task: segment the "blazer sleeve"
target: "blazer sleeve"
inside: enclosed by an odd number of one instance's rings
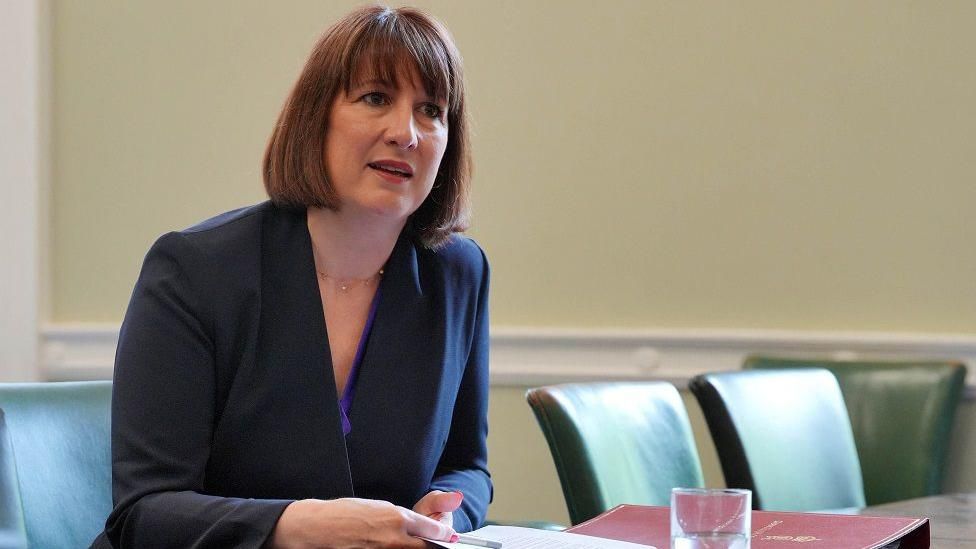
[[[431,484],[431,490],[460,491],[464,497],[461,507],[454,512],[454,528],[460,532],[470,531],[481,526],[486,516],[488,506],[491,501],[493,488],[487,466],[487,420],[489,375],[489,336],[488,299],[490,272],[487,261],[482,251],[483,272],[477,302],[477,308],[471,345],[455,406],[449,436]]]
[[[112,409],[113,510],[106,523],[106,534],[114,547],[154,548],[159,547],[262,547],[282,512],[291,501],[229,498],[204,494],[204,481],[216,416],[216,381],[213,334],[217,282],[204,254],[184,234],[171,233],[160,238],[148,252],[122,325],[116,356]]]

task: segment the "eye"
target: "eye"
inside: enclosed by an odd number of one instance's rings
[[[384,93],[380,92],[371,92],[367,93],[360,97],[360,101],[364,102],[366,105],[373,106],[380,106],[384,105],[389,104],[390,101],[388,96]]]
[[[438,105],[433,103],[424,103],[421,107],[421,112],[425,115],[433,119],[441,119],[444,113],[444,109]]]

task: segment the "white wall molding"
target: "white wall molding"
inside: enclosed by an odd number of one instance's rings
[[[42,342],[41,353],[45,381],[72,381],[96,379],[111,379],[115,353],[119,332],[119,325],[112,323],[64,323],[62,324],[49,324],[43,327],[41,333]]]
[[[745,355],[756,352],[826,356],[837,358],[948,358],[964,360],[971,367],[969,383],[971,389],[976,376],[976,336],[896,333],[809,332],[764,330],[622,330],[522,328],[498,327],[491,332],[492,385],[522,386],[605,379],[665,379],[681,385],[691,377],[703,372],[738,369]],[[56,324],[45,326],[42,333],[45,376],[53,380],[110,378],[118,332],[117,324]]]
[[[677,329],[637,330],[501,328],[492,331],[492,383],[504,385],[530,385],[603,379],[665,379],[682,386],[691,377],[700,373],[738,369],[747,355],[757,353],[804,356],[822,356],[837,359],[876,358],[881,359],[959,359],[971,366],[967,385],[974,385],[976,379],[976,336],[957,334],[929,334],[862,332],[821,332],[774,330],[702,329]]]
[[[35,380],[41,377],[38,356],[38,338],[41,274],[41,235],[45,234],[42,221],[42,99],[44,54],[47,50],[42,37],[42,7],[39,0],[0,2],[0,144],[0,235],[0,337],[0,381],[16,381]]]

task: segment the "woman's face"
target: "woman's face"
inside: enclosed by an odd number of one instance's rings
[[[382,216],[392,220],[403,221],[419,207],[430,192],[447,144],[448,130],[446,103],[427,96],[417,72],[414,68],[405,72],[393,83],[367,78],[352,85],[348,93],[340,92],[331,107],[325,141],[324,158],[327,175],[338,195],[342,213]]]

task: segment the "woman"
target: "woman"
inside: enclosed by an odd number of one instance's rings
[[[486,459],[488,265],[475,243],[454,233],[467,228],[469,157],[460,57],[446,29],[419,10],[369,7],[350,13],[327,32],[314,49],[279,117],[264,159],[264,179],[270,202],[228,213],[159,239],[148,253],[120,332],[113,399],[113,487],[115,506],[99,543],[123,547],[425,547],[421,537],[445,540],[481,524],[492,494]]]

